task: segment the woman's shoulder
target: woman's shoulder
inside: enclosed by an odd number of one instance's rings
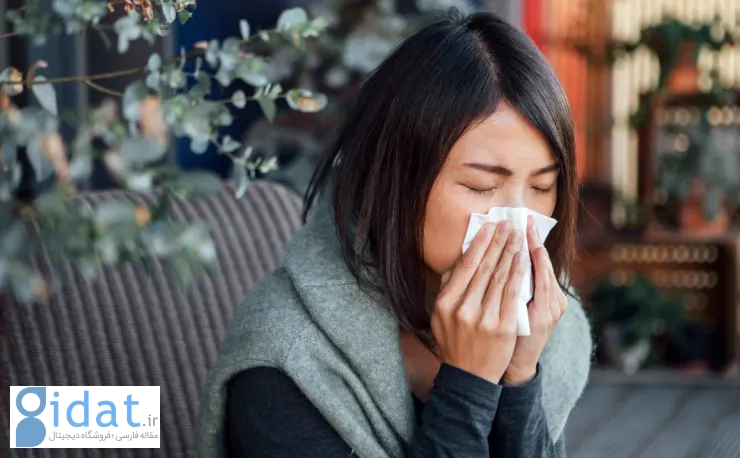
[[[283,360],[295,340],[312,325],[312,321],[293,285],[291,280],[282,267],[280,267],[261,280],[237,307],[231,320],[224,344],[225,350],[231,348],[244,358],[273,362]]]

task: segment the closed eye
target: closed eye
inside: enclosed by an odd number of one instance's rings
[[[537,193],[540,194],[548,194],[554,190],[555,186],[554,185],[546,188],[534,187],[531,188]]]
[[[470,187],[471,186],[466,186],[470,192],[471,192],[478,195],[485,195],[492,194],[496,189],[495,187],[482,189]]]

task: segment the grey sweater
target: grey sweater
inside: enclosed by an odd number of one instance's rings
[[[210,370],[203,393],[196,434],[197,454],[203,458],[222,458],[226,456],[225,429],[228,381],[235,375],[249,368],[264,366],[277,368],[290,377],[345,441],[360,457],[401,458],[412,439],[416,422],[413,402],[402,364],[398,325],[387,310],[362,291],[344,263],[339,247],[331,213],[326,203],[322,203],[306,226],[299,230],[288,249],[284,265],[260,283],[237,309],[217,362]],[[590,363],[591,343],[590,330],[581,305],[572,298],[567,311],[557,326],[540,359],[543,379],[542,399],[552,439],[560,439],[568,416],[586,383]]]

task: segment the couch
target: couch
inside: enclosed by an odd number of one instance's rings
[[[184,292],[161,264],[155,261],[151,272],[128,265],[105,269],[97,279],[87,282],[70,265],[64,265],[57,271],[58,287],[52,298],[46,303],[29,306],[7,301],[0,308],[0,346],[4,387],[0,396],[0,446],[4,451],[9,446],[8,385],[157,385],[161,387],[161,449],[10,449],[10,457],[160,457],[173,458],[193,456],[193,432],[202,386],[208,369],[215,360],[234,308],[261,278],[281,264],[287,243],[300,225],[302,201],[295,193],[280,185],[264,181],[254,181],[242,199],[235,199],[233,186],[227,183],[217,195],[192,201],[176,201],[173,207],[174,217],[184,220],[204,220],[211,224],[221,268],[219,274],[204,277]],[[111,191],[86,194],[81,199],[93,205],[106,199],[123,198],[139,202],[154,202],[154,196]]]

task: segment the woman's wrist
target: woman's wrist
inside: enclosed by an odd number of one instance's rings
[[[514,386],[526,384],[533,380],[537,374],[537,366],[536,364],[532,367],[523,368],[509,367],[501,379],[501,384],[505,386]]]

